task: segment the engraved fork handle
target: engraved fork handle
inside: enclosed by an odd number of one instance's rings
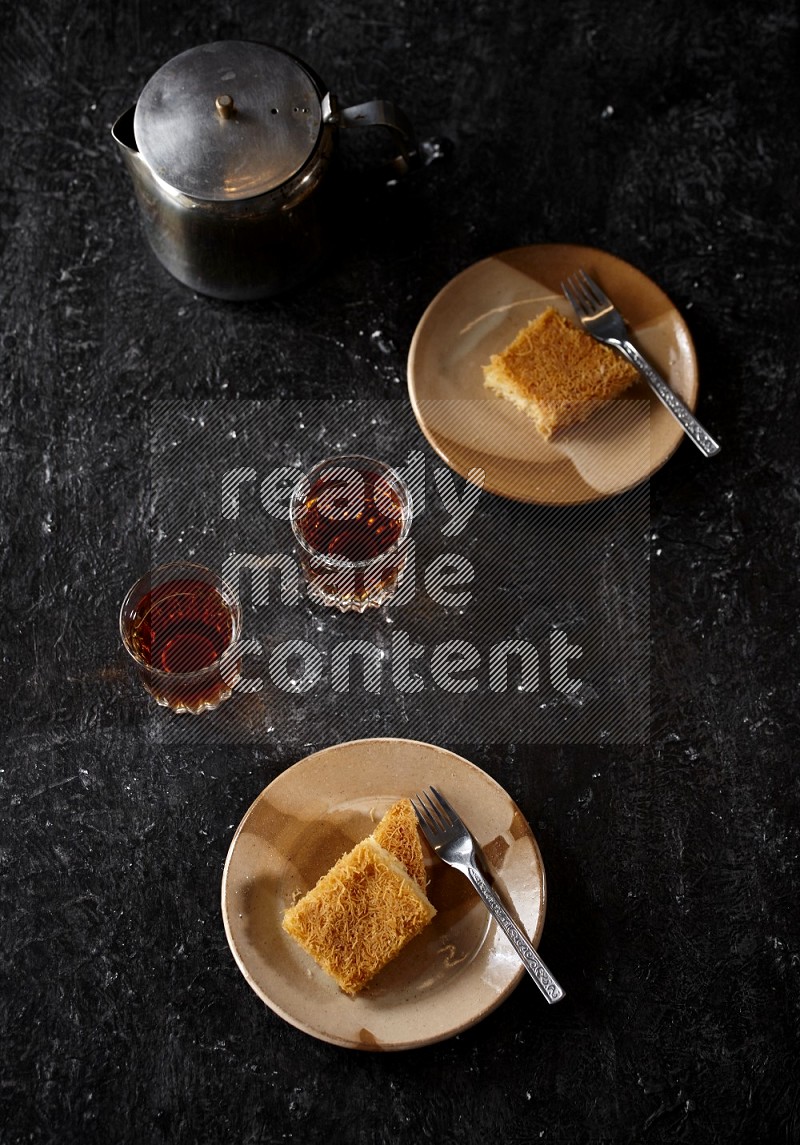
[[[613,343],[644,377],[659,399],[680,424],[687,435],[706,457],[710,457],[719,452],[720,446],[703,427],[688,408],[644,357],[631,341],[619,339]]]
[[[462,869],[479,895],[510,941],[525,967],[550,1005],[565,997],[565,992],[550,972],[534,948],[517,926],[479,870],[471,864],[466,864]]]

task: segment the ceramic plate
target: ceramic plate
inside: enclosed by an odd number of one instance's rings
[[[505,999],[525,973],[516,955],[464,877],[429,855],[429,897],[437,909],[436,918],[355,998],[347,996],[281,928],[282,912],[359,840],[366,837],[391,803],[433,784],[454,804],[484,849],[498,891],[535,944],[539,941],[545,914],[545,877],[539,849],[526,821],[507,793],[479,767],[448,751],[428,744],[400,739],[371,739],[340,744],[306,757],[276,778],[253,803],[236,831],[227,857],[222,884],[222,910],[227,937],[238,966],[259,997],[287,1022],[321,1040],[347,1047],[371,1050],[397,1050],[425,1045],[450,1037],[479,1021]]]
[[[408,376],[411,403],[422,431],[438,454],[464,478],[473,469],[483,469],[486,490],[515,500],[544,504],[579,504],[615,495],[643,481],[664,464],[682,440],[682,429],[643,382],[636,383],[621,400],[614,401],[555,443],[543,440],[532,420],[505,400],[484,390],[482,366],[509,344],[519,331],[549,305],[574,322],[573,312],[560,290],[561,280],[581,267],[596,280],[621,310],[640,348],[689,407],[695,408],[698,386],[696,357],[688,328],[665,294],[641,272],[616,257],[592,248],[568,245],[537,245],[512,249],[472,265],[443,288],[424,313],[410,346]]]

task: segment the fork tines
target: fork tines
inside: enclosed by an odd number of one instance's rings
[[[436,788],[431,786],[429,790],[430,794],[425,791],[417,794],[416,798],[419,802],[419,806],[413,799],[411,801],[420,824],[424,827],[432,827],[438,831],[443,831],[454,824],[460,822],[458,815],[452,807]]]
[[[563,293],[579,316],[589,316],[601,308],[612,305],[611,301],[597,284],[581,267],[575,274],[568,277],[565,282],[561,283]]]

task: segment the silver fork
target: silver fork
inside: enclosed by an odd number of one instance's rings
[[[531,944],[512,919],[479,869],[477,862],[478,845],[466,826],[441,793],[431,786],[430,791],[419,794],[412,801],[420,827],[428,842],[439,857],[446,863],[462,872],[469,880],[510,941],[529,973],[548,1002],[552,1004],[562,999],[565,993]]]
[[[599,341],[616,348],[641,374],[664,405],[680,424],[687,435],[707,458],[719,452],[720,446],[703,427],[687,407],[643,356],[630,339],[622,316],[602,290],[582,269],[562,283],[562,291],[572,306],[584,329]]]

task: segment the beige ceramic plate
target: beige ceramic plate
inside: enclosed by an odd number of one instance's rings
[[[283,911],[357,841],[366,836],[392,802],[434,784],[452,802],[483,846],[498,890],[533,941],[538,944],[545,914],[545,878],[540,853],[527,822],[506,792],[480,768],[451,752],[428,744],[400,739],[372,739],[339,744],[305,758],[278,776],[253,803],[236,832],[227,857],[222,884],[222,911],[229,944],[243,975],[262,1000],[289,1023],[319,1039],[342,1046],[370,1050],[401,1050],[442,1040],[478,1022],[510,993],[524,973],[518,958],[464,877],[430,856],[428,895],[439,912],[430,925],[354,999],[346,995],[280,927]]]
[[[573,322],[573,311],[560,292],[560,281],[581,267],[596,280],[622,311],[641,349],[688,406],[694,410],[698,386],[696,357],[688,328],[665,294],[642,273],[620,259],[593,248],[567,245],[537,245],[513,249],[470,266],[443,288],[424,313],[412,340],[408,363],[409,396],[420,427],[437,453],[464,478],[473,469],[484,470],[486,490],[515,500],[544,504],[576,504],[613,496],[643,481],[667,461],[682,439],[682,429],[643,382],[637,383],[622,400],[614,401],[556,443],[546,443],[528,417],[505,400],[484,390],[482,366],[508,345],[522,328],[550,304]]]

